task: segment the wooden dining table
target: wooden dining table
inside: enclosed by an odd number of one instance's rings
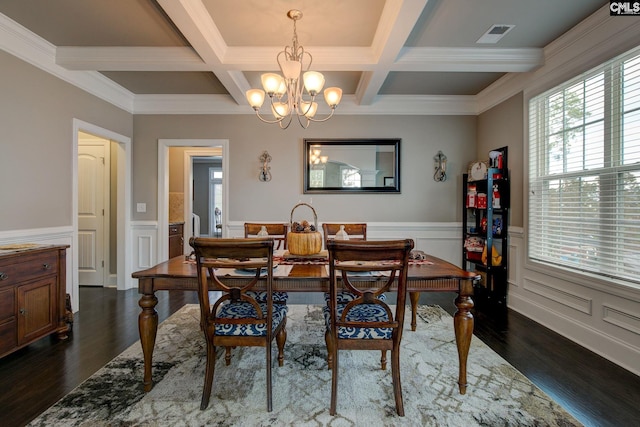
[[[420,292],[454,292],[458,294],[455,300],[457,310],[453,318],[455,336],[459,359],[459,375],[458,382],[460,394],[466,394],[467,359],[474,328],[473,307],[473,281],[478,278],[476,273],[468,272],[444,260],[426,254],[426,259],[410,263],[408,270],[408,279],[407,288],[410,296],[411,310],[411,329],[415,330],[417,326],[416,313]],[[132,277],[139,280],[138,290],[141,295],[139,302],[141,309],[138,320],[139,331],[144,361],[144,372],[143,385],[146,392],[150,391],[153,385],[152,374],[152,362],[158,324],[158,315],[155,309],[158,302],[155,292],[160,290],[175,291],[198,291],[197,271],[195,262],[187,260],[183,255],[158,264],[148,269],[133,273]],[[274,290],[288,292],[327,292],[329,287],[329,278],[327,264],[316,260],[311,262],[293,262],[285,269],[275,268],[273,278]],[[225,282],[232,283],[236,281],[246,280],[246,277],[228,275],[223,278]]]

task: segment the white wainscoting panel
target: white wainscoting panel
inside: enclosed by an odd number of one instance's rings
[[[603,309],[602,318],[606,322],[627,330],[640,336],[640,317],[637,312],[631,312],[621,308],[610,306],[612,305],[606,303],[602,305]]]
[[[133,272],[146,269],[151,267],[158,263],[157,255],[158,239],[158,223],[155,221],[134,221],[132,224],[132,235],[133,249],[131,252],[135,258],[132,261],[132,266]],[[132,287],[137,287],[137,280],[132,280]]]
[[[513,227],[510,230],[510,263],[508,307],[581,345],[640,376],[640,302],[640,290],[628,286],[612,285],[603,285],[603,278],[572,274],[549,266],[540,266],[527,262],[524,233]]]
[[[581,296],[569,290],[565,290],[561,283],[557,285],[553,282],[544,282],[531,278],[525,278],[523,282],[523,289],[566,307],[568,307],[588,315],[592,315],[592,299],[586,296]]]

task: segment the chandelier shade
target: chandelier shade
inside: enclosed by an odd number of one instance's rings
[[[278,123],[281,128],[286,129],[291,124],[294,114],[302,128],[307,128],[311,122],[322,122],[331,118],[342,97],[342,90],[337,87],[329,87],[322,92],[326,80],[322,73],[310,70],[313,57],[298,42],[296,27],[296,21],[302,18],[302,12],[292,9],[286,15],[293,20],[293,35],[292,46],[287,46],[278,54],[276,59],[282,74],[272,73],[265,73],[260,76],[263,89],[250,89],[246,91],[246,97],[249,104],[260,120],[266,123]],[[318,108],[316,97],[323,92],[325,102],[330,107],[330,113],[324,118],[315,118]],[[273,117],[269,119],[262,116],[260,110],[267,96],[268,96]]]

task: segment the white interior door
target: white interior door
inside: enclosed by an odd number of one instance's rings
[[[104,261],[105,223],[105,161],[108,146],[104,145],[79,145],[78,150],[78,216],[79,286],[105,286],[105,269]]]

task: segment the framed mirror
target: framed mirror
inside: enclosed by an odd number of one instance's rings
[[[400,138],[396,139],[304,139],[304,193],[400,193]]]

